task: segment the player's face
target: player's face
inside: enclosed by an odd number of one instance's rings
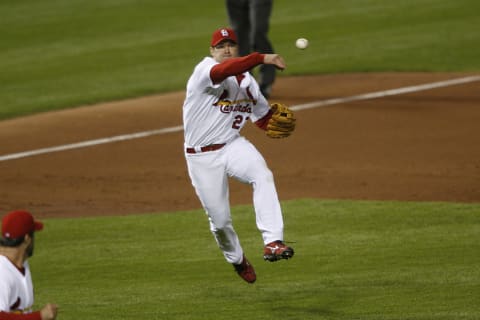
[[[210,47],[210,52],[212,56],[217,62],[221,62],[230,58],[239,56],[238,55],[238,45],[235,43],[227,40],[220,43],[214,47]]]

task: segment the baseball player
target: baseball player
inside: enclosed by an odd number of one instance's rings
[[[56,318],[57,312],[57,306],[50,303],[44,306],[41,310],[33,312],[32,308],[34,300],[32,280],[29,265],[27,259],[33,255],[34,243],[34,233],[43,229],[43,225],[40,221],[35,221],[33,217],[29,212],[23,211],[14,211],[9,213],[2,218],[2,223],[0,245],[0,320],[51,320]]]
[[[256,216],[256,224],[262,235],[264,243],[264,259],[270,261],[292,258],[294,250],[283,243],[283,222],[282,213],[275,186],[273,176],[261,154],[248,140],[240,135],[240,131],[249,119],[273,138],[281,138],[289,136],[294,130],[295,120],[291,111],[283,104],[274,104],[270,106],[259,90],[259,85],[248,71],[260,64],[274,65],[278,69],[285,69],[285,63],[281,55],[253,53],[244,57],[238,57],[237,37],[231,28],[223,28],[215,31],[212,36],[210,46],[210,56],[206,57],[197,64],[187,83],[186,97],[183,106],[184,137],[185,156],[191,181],[209,219],[210,229],[227,262],[231,263],[238,274],[249,283],[255,282],[256,276],[254,269],[245,256],[238,237],[233,227],[230,210],[228,177],[232,177],[242,182],[250,184],[253,189],[253,200]]]

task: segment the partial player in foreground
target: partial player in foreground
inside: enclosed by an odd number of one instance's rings
[[[284,138],[289,136],[295,128],[295,118],[287,106],[280,104],[270,104],[262,94],[258,84],[248,70],[262,64],[274,66],[279,69],[284,69],[286,65],[282,57],[277,54],[261,54],[257,52],[239,58],[237,37],[231,28],[221,28],[213,33],[210,44],[210,56],[204,58],[197,65],[188,81],[186,96],[183,107],[183,115],[185,142],[185,154],[190,178],[197,194],[208,216],[210,228],[227,262],[231,263],[238,274],[249,283],[255,282],[256,276],[254,269],[245,256],[238,237],[232,224],[229,200],[229,189],[228,178],[232,177],[242,182],[250,184],[253,189],[253,202],[256,215],[256,224],[262,235],[264,243],[263,255],[265,260],[272,261],[291,258],[294,254],[294,250],[283,243],[283,217],[272,174],[263,157],[250,141],[240,135],[240,131],[248,120],[253,122],[271,138]]]
[[[29,265],[27,259],[33,255],[34,247],[34,236],[35,232],[43,229],[43,225],[40,221],[35,221],[33,217],[29,212],[23,211],[14,211],[5,215],[2,219],[2,223],[0,245],[0,320],[51,320],[56,319],[57,311],[57,306],[50,303],[44,306],[40,311],[31,311],[34,301],[32,280]]]

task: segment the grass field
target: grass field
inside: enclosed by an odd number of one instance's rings
[[[284,202],[286,238],[296,250],[296,255],[291,261],[263,262],[261,255],[262,243],[259,232],[255,229],[253,209],[248,205],[234,208],[233,217],[247,255],[256,268],[258,280],[253,286],[241,280],[224,260],[208,229],[206,217],[202,211],[115,217],[45,220],[45,230],[38,234],[36,252],[31,262],[37,293],[37,305],[55,300],[61,307],[60,319],[299,319],[480,319],[480,269],[480,205],[466,204],[349,201],[304,200]]]
[[[194,65],[207,53],[211,33],[215,28],[228,24],[223,1],[113,0],[92,1],[78,0],[61,1],[51,0],[0,1],[2,40],[0,44],[0,119],[49,110],[174,90],[183,90]],[[480,2],[475,0],[421,0],[395,1],[373,0],[303,0],[299,2],[280,0],[275,1],[270,34],[276,50],[286,57],[288,68],[280,75],[382,71],[480,71],[480,33],[475,31],[480,23]],[[295,39],[302,36],[309,39],[311,44],[307,50],[300,51],[294,47]]]

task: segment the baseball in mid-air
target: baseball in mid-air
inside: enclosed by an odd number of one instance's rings
[[[295,43],[297,48],[302,50],[308,47],[308,40],[304,38],[298,38]]]

